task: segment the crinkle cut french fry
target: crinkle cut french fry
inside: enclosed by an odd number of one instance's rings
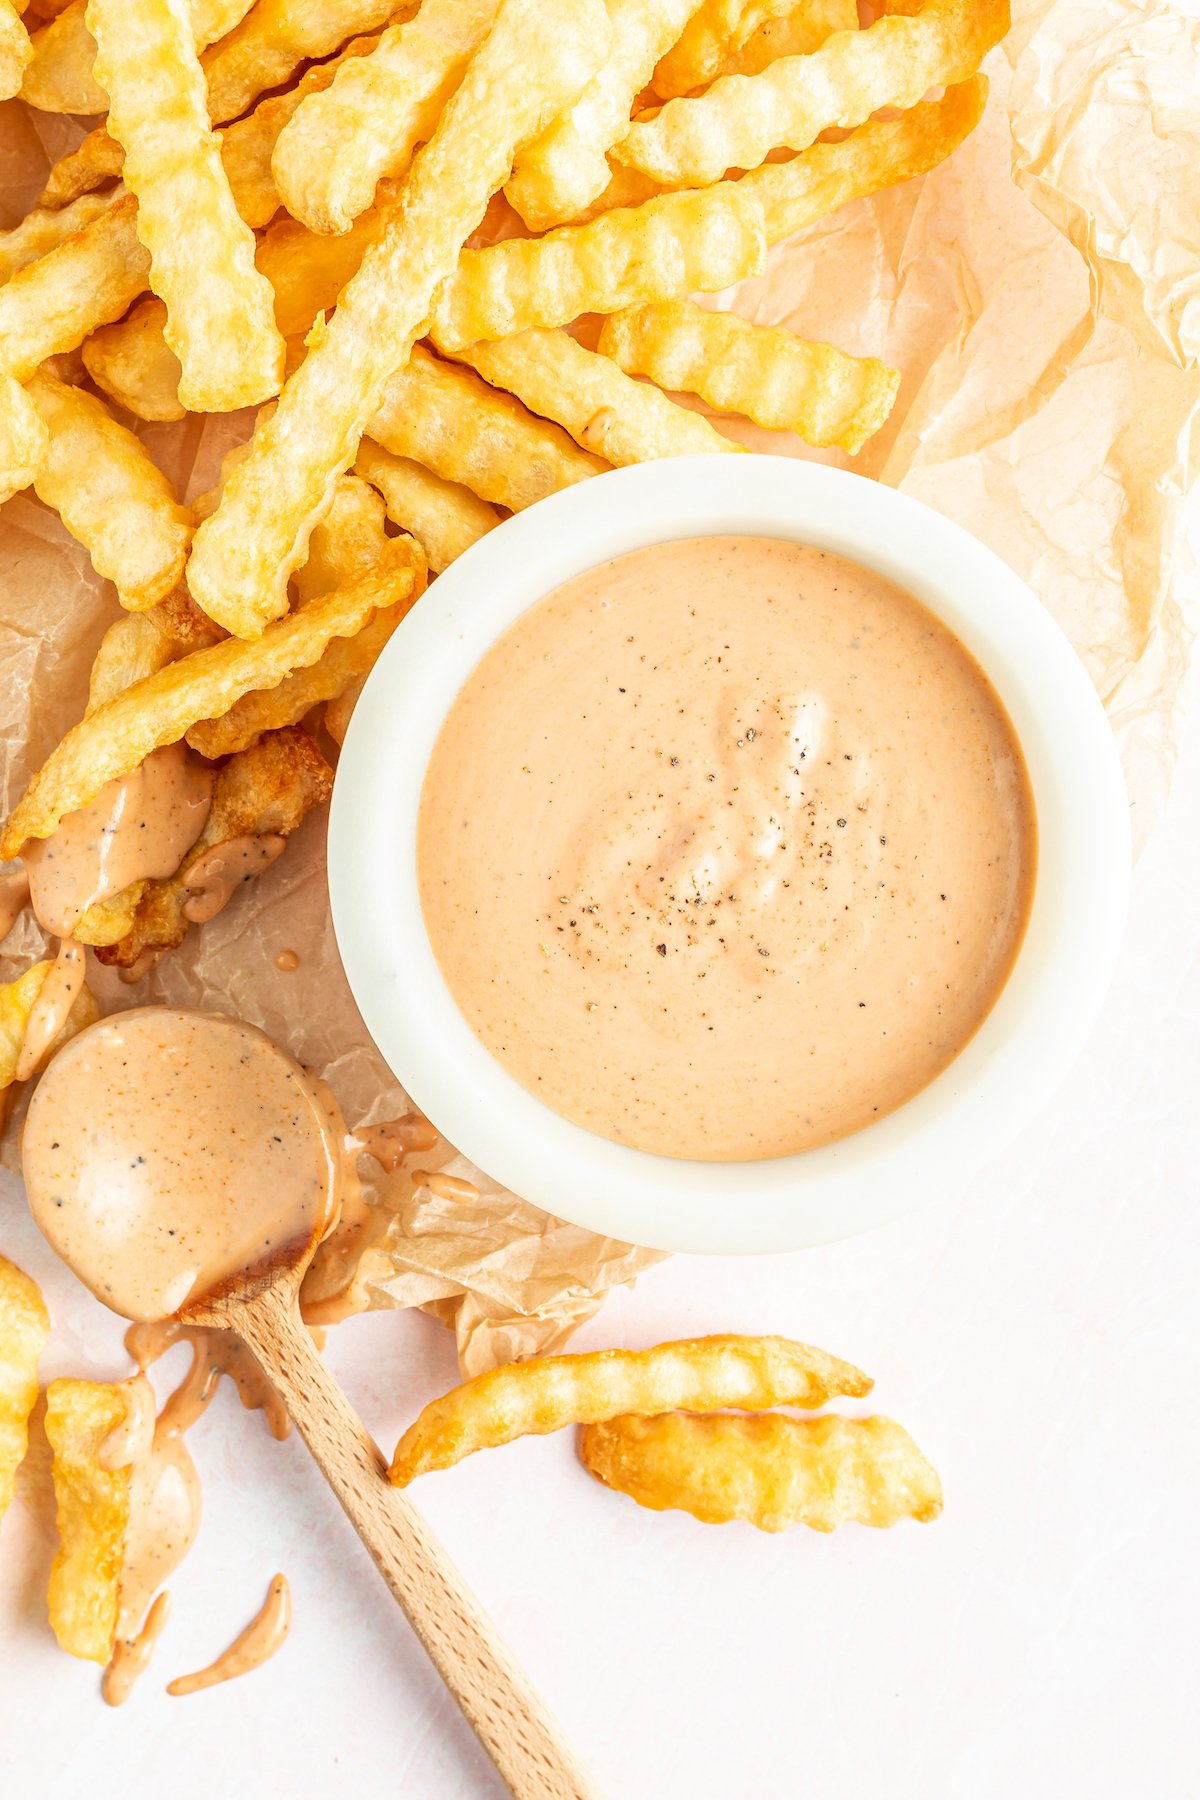
[[[398,8],[393,0],[269,0],[256,0],[244,20],[221,41],[213,45],[204,58],[210,116],[216,125],[237,118],[262,94],[285,86],[303,62],[325,58],[352,38],[381,30],[393,15],[406,16],[416,10],[415,4]]]
[[[681,34],[653,70],[653,91],[665,101],[690,93],[721,75],[741,70],[752,40],[787,21],[787,29],[779,35],[792,49],[775,53],[809,54],[836,30],[858,29],[857,0],[704,0]],[[760,61],[752,55],[756,67],[762,67],[773,57],[763,54],[760,40]]]
[[[709,312],[686,300],[627,310],[606,320],[599,339],[599,350],[631,375],[645,375],[667,389],[696,393],[717,410],[741,414],[766,427],[792,431],[814,446],[838,446],[853,454],[879,428],[893,407],[900,375],[875,358],[855,358],[827,344],[807,342],[782,329],[754,324],[731,313]]]
[[[392,521],[411,533],[424,549],[430,569],[438,574],[500,521],[495,509],[462,484],[444,479],[419,463],[392,453],[366,437],[360,443],[355,471],[380,491]]]
[[[505,193],[530,230],[539,231],[574,219],[605,188],[609,179],[607,152],[627,130],[632,104],[649,79],[660,54],[675,40],[696,8],[697,0],[607,0],[614,41],[611,54],[574,104],[519,153]]]
[[[495,390],[470,370],[438,360],[418,344],[405,368],[392,375],[381,406],[369,425],[369,436],[395,455],[418,462],[446,480],[463,484],[483,500],[517,511],[574,482],[604,471],[609,465],[578,447],[560,427],[531,413],[511,395]]]
[[[28,1447],[28,1420],[36,1402],[39,1389],[37,1373],[39,1358],[49,1337],[50,1323],[44,1300],[35,1281],[0,1253],[0,1521],[12,1501],[17,1473]]]
[[[7,282],[17,272],[50,252],[105,211],[112,196],[88,193],[60,208],[34,208],[11,230],[0,234],[0,284]]]
[[[121,317],[148,285],[150,258],[136,234],[137,203],[131,194],[114,201],[105,211],[50,252],[19,271],[0,290],[0,371],[25,382],[48,357],[76,349],[93,330]]]
[[[856,0],[802,0],[800,5],[789,4],[780,10],[763,9],[767,15],[759,18],[759,9],[751,7],[742,22],[753,25],[745,34],[740,30],[722,60],[718,74],[756,74],[784,56],[812,55],[834,32],[859,29]]]
[[[756,169],[775,148],[805,149],[826,127],[858,125],[884,106],[911,107],[934,86],[958,82],[975,72],[984,55],[1009,29],[1009,0],[930,0],[913,16],[886,16],[864,31],[837,33],[811,56],[782,58],[754,76],[733,75],[718,79],[702,96],[670,100],[654,118],[634,123],[612,153],[618,162],[637,168],[665,186],[691,186],[716,180],[730,168]]]
[[[188,732],[188,742],[202,754],[214,758],[246,749],[265,733],[301,722],[315,705],[336,699],[354,682],[370,672],[390,637],[425,587],[423,577],[405,602],[378,611],[354,637],[333,640],[317,663],[288,677],[274,689],[248,693],[220,718],[200,722]]]
[[[381,495],[357,473],[339,476],[328,509],[311,534],[306,560],[293,577],[300,605],[370,573],[387,551],[386,510]]]
[[[276,325],[287,340],[304,337],[319,314],[333,309],[343,288],[357,271],[369,246],[378,240],[385,227],[386,211],[372,208],[361,215],[345,233],[335,236],[319,236],[286,215],[274,222],[259,241],[256,258],[259,269],[273,285]]]
[[[504,1444],[522,1435],[552,1432],[572,1423],[594,1423],[633,1411],[648,1415],[668,1411],[707,1412],[728,1407],[756,1410],[781,1404],[815,1409],[837,1395],[863,1396],[872,1384],[860,1370],[820,1350],[779,1337],[751,1337],[729,1334],[671,1342],[642,1351],[614,1350],[533,1359],[503,1366],[471,1379],[425,1407],[399,1443],[388,1474],[401,1487],[421,1474],[451,1466],[475,1451]]]
[[[483,217],[488,200],[507,177],[516,145],[535,133],[580,90],[608,48],[607,17],[599,0],[560,0],[549,13],[534,0],[504,0],[496,23],[446,107],[433,138],[416,156],[398,201],[387,212],[385,228],[342,293],[332,319],[288,383],[270,422],[257,427],[250,455],[231,477],[219,509],[197,532],[189,572],[189,589],[207,612],[240,635],[252,635],[286,607],[286,584],[337,475],[353,460],[362,433],[380,404],[389,375],[404,364],[438,287],[457,264],[461,246]]]
[[[164,339],[166,307],[153,295],[138,303],[122,321],[102,327],[85,340],[81,350],[84,365],[93,382],[110,398],[143,421],[170,422],[184,418],[186,410],[179,399],[180,362]]]
[[[855,1419],[833,1415],[801,1420],[773,1413],[743,1418],[669,1413],[655,1417],[625,1416],[584,1427],[579,1451],[585,1466],[598,1480],[649,1508],[683,1510],[707,1524],[743,1520],[772,1533],[800,1523],[824,1533],[850,1522],[883,1529],[908,1518],[929,1522],[942,1512],[942,1493],[938,1475],[905,1430],[885,1416]]]
[[[53,1452],[53,1472],[60,1543],[50,1574],[48,1598],[50,1621],[60,1646],[72,1655],[105,1664],[110,1657],[117,1624],[118,1589],[131,1508],[132,1467],[107,1470],[102,1463],[102,1447],[117,1427],[126,1424],[132,1402],[128,1386],[62,1378],[49,1384],[44,1428]]]
[[[138,202],[138,234],[151,253],[151,285],[167,307],[166,339],[181,361],[180,401],[191,411],[227,411],[255,403],[277,392],[283,380],[284,344],[275,326],[272,289],[254,266],[254,237],[237,213],[207,114],[204,82],[187,25],[170,0],[89,0],[87,18],[97,42],[97,68],[110,95],[108,129],[125,151],[123,178]],[[171,120],[169,144],[164,137],[163,120]]]
[[[378,181],[405,173],[418,145],[431,137],[443,107],[460,82],[469,61],[494,23],[500,0],[426,0],[412,20],[385,29],[372,53],[342,66],[329,88],[305,100],[281,133],[271,162],[277,189],[288,211],[315,232],[343,232],[372,204]]]
[[[52,961],[44,960],[33,965],[11,982],[0,985],[0,1093],[17,1079],[28,1024],[44,983],[53,965]],[[62,1028],[48,1047],[38,1066],[39,1070],[67,1040],[96,1019],[99,1011],[87,983],[81,983]]]
[[[686,94],[703,85],[718,72],[722,55],[729,44],[743,14],[748,10],[751,0],[703,0],[673,43],[664,53],[652,73],[651,82],[654,92],[664,100]]]
[[[775,244],[855,199],[924,174],[947,158],[975,127],[981,117],[988,92],[987,78],[980,74],[949,88],[940,99],[915,106],[892,120],[867,122],[838,143],[819,143],[786,162],[767,165],[743,176],[738,184],[759,202],[765,215],[768,243]]]
[[[66,735],[31,782],[0,836],[0,859],[16,855],[27,839],[51,836],[63,817],[85,805],[107,782],[132,771],[154,749],[182,738],[194,723],[226,712],[245,693],[275,685],[296,669],[312,666],[333,638],[354,636],[377,609],[405,600],[424,568],[415,547],[404,566],[400,558],[351,586],[315,600],[297,612],[272,624],[252,643],[230,638],[177,660],[92,711]]]
[[[32,485],[45,459],[48,446],[48,431],[22,386],[10,376],[0,374],[0,504],[22,489]]]
[[[762,271],[766,249],[762,209],[736,182],[724,182],[706,190],[665,194],[640,206],[602,213],[585,226],[563,226],[538,239],[513,238],[481,250],[466,251],[438,297],[430,330],[436,344],[452,352],[484,339],[503,338],[532,326],[551,326],[569,322],[586,312],[608,313],[629,305],[701,291],[714,291]]]
[[[734,451],[741,449],[701,416],[673,402],[656,388],[633,379],[606,356],[588,351],[562,330],[531,330],[499,341],[479,343],[457,353],[488,382],[517,395],[531,410],[556,421],[581,445],[617,466],[669,456]]]
[[[47,428],[50,439],[34,484],[39,499],[58,513],[70,534],[85,546],[98,574],[115,583],[121,604],[131,610],[145,610],[164,598],[181,579],[192,532],[191,518],[137,437],[113,418],[99,399],[42,371],[32,378],[26,390]]]
[[[25,72],[34,56],[28,33],[12,0],[0,0],[0,100],[14,97],[20,90]]]
[[[252,112],[218,132],[223,165],[241,217],[254,229],[265,227],[281,205],[271,172],[271,158],[279,133],[305,97],[330,85],[344,60],[366,54],[378,40],[374,35],[351,40],[335,58],[308,69],[293,89],[261,101]],[[102,125],[91,131],[73,151],[62,157],[52,168],[39,202],[46,208],[59,208],[121,175],[125,153]]]
[[[90,671],[87,713],[92,712],[135,683],[159,671],[179,656],[217,641],[220,632],[194,604],[182,586],[146,612],[122,614],[105,632]]]
[[[97,959],[105,965],[129,968],[148,950],[161,951],[177,947],[186,937],[191,922],[184,911],[190,896],[189,873],[202,858],[231,841],[268,836],[288,838],[311,810],[326,803],[332,788],[332,771],[311,736],[300,725],[267,732],[256,744],[230,757],[216,772],[211,805],[204,829],[174,876],[148,882],[138,899],[127,932],[120,941],[98,948]]]
[[[86,0],[73,0],[70,4],[46,25],[33,33],[31,40],[32,56],[25,69],[20,94],[27,103],[42,111],[86,115],[104,112],[108,103],[107,95],[93,73],[95,43],[85,23]]]

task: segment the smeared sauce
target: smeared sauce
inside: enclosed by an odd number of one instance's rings
[[[29,841],[23,852],[35,914],[46,931],[68,937],[90,906],[114,896],[138,880],[171,876],[202,832],[212,799],[213,771],[182,743],[155,750],[131,774],[106,784],[86,807],[65,817],[51,838]]]
[[[388,1173],[395,1172],[408,1154],[432,1149],[438,1141],[439,1134],[434,1126],[419,1113],[410,1113],[398,1119],[371,1126],[358,1126],[353,1133],[354,1144],[358,1151],[371,1157]]]
[[[23,1135],[22,1157],[31,1210],[44,1235],[98,1298],[134,1321],[165,1319],[245,1270],[287,1258],[296,1246],[319,1237],[335,1218],[346,1131],[330,1096],[265,1035],[238,1020],[184,1010],[145,1008],[111,1016],[75,1037],[57,1056],[33,1093]]]
[[[216,847],[198,859],[187,872],[186,883],[190,896],[183,906],[184,916],[194,923],[207,922],[216,916],[228,903],[238,885],[256,878],[281,854],[286,844],[286,838],[273,834],[236,838]]]
[[[6,939],[29,902],[30,890],[28,874],[22,869],[0,875],[0,944]]]
[[[28,1018],[15,1072],[17,1081],[27,1080],[34,1074],[46,1053],[64,1027],[84,984],[86,970],[84,948],[68,938],[61,943]]]
[[[890,1112],[935,1079],[973,1036],[1003,989],[1024,933],[1037,859],[1034,808],[1021,751],[1001,702],[968,652],[932,614],[881,576],[832,554],[772,539],[712,537],[649,547],[588,572],[532,607],[482,660],[453,705],[431,757],[422,798],[418,846],[420,891],[429,938],[457,1004],[483,1043],[519,1081],[558,1112],[602,1134],[660,1154],[714,1160],[772,1157],[827,1144]]]
[[[172,1696],[186,1696],[248,1673],[270,1660],[282,1647],[290,1631],[291,1619],[291,1601],[289,1584],[283,1574],[277,1574],[271,1582],[264,1605],[250,1623],[215,1661],[203,1670],[172,1680],[166,1690]]]
[[[104,1673],[101,1685],[102,1696],[106,1703],[114,1707],[122,1705],[128,1700],[137,1681],[148,1667],[170,1614],[172,1596],[165,1590],[155,1598],[140,1630],[133,1638],[119,1639],[115,1646],[112,1658]]]

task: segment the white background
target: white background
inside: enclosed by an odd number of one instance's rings
[[[800,1529],[779,1538],[647,1512],[597,1486],[577,1465],[570,1435],[522,1442],[427,1479],[414,1493],[613,1800],[1178,1800],[1200,1794],[1196,1289],[1200,1255],[1200,733],[1195,719],[1170,808],[1137,871],[1130,929],[1117,983],[1082,1064],[1026,1137],[951,1202],[867,1237],[795,1256],[743,1261],[675,1258],[611,1300],[574,1348],[726,1329],[785,1332],[848,1356],[877,1377],[871,1405],[906,1424],[943,1474],[947,1509],[937,1524],[822,1537]],[[147,1795],[488,1800],[503,1793],[296,1438],[280,1445],[225,1392],[190,1439],[205,1482],[206,1516],[195,1550],[171,1583],[176,1605],[153,1668],[122,1712],[100,1703],[97,1670],[61,1655],[47,1630],[44,1595],[50,1554],[43,1449],[0,1539],[0,1794],[49,1800]],[[425,1316],[382,1313],[348,1323],[331,1336],[330,1363],[387,1449],[420,1404],[455,1380],[450,1334]],[[16,1196],[3,1196],[3,1248],[45,1280],[56,1329],[42,1374],[124,1375],[119,1329],[42,1247]],[[169,1677],[207,1662],[255,1611],[276,1568],[291,1577],[297,1623],[279,1658],[252,1677],[180,1702],[162,1692]]]

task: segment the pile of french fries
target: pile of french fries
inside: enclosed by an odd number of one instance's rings
[[[711,408],[854,453],[888,415],[899,379],[888,367],[695,302],[763,269],[770,247],[850,201],[933,168],[973,129],[986,98],[980,60],[1008,27],[1007,0],[888,0],[861,20],[854,0],[421,0],[104,0],[32,0],[27,22],[0,0],[0,90],[50,112],[105,116],[52,170],[37,207],[0,241],[0,496],[29,486],[84,546],[125,610],[97,649],[87,713],[50,755],[0,832],[0,860],[13,858],[160,746],[183,739],[223,768],[205,851],[226,831],[288,833],[329,792],[329,763],[365,674],[423,586],[510,512],[618,464],[740,445],[672,393],[696,395]],[[250,441],[227,457],[218,489],[183,504],[128,423],[257,407]],[[182,940],[187,867],[166,882],[141,883],[86,916],[77,935],[125,968]]]

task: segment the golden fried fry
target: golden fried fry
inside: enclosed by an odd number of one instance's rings
[[[39,1389],[37,1371],[39,1358],[50,1334],[49,1315],[37,1284],[6,1257],[0,1254],[0,1521],[12,1501],[17,1473],[28,1446],[28,1420],[36,1402]]]
[[[73,1],[50,22],[35,32],[31,39],[32,56],[25,69],[20,95],[27,103],[41,110],[55,113],[92,114],[103,112],[108,106],[107,95],[93,73],[95,43],[85,23],[86,0]]]
[[[757,74],[781,57],[812,55],[834,32],[859,29],[856,0],[802,0],[798,6],[791,0],[784,0],[783,8],[775,9],[771,0],[749,7],[729,48],[721,61],[717,74]]]
[[[452,351],[481,340],[507,337],[528,327],[566,324],[586,312],[607,313],[655,299],[673,298],[696,290],[714,291],[762,271],[766,249],[761,207],[737,183],[727,182],[703,191],[666,194],[640,206],[604,212],[586,225],[561,227],[538,239],[514,238],[480,250],[464,252],[452,278],[443,287],[434,309],[431,334],[439,346]]]
[[[146,951],[163,951],[179,946],[192,924],[184,910],[191,894],[187,878],[198,862],[223,845],[246,838],[289,837],[309,812],[326,802],[332,789],[332,771],[309,734],[299,726],[267,732],[260,742],[232,757],[216,772],[212,803],[203,833],[174,876],[146,883],[122,940],[97,950],[97,960],[109,966],[131,968]]]
[[[151,296],[138,303],[123,320],[100,328],[84,341],[82,352],[83,363],[92,381],[115,402],[142,420],[168,422],[183,419],[186,410],[179,398],[181,364],[163,336],[167,309],[157,297]]]
[[[847,1522],[886,1528],[906,1518],[929,1522],[942,1512],[942,1495],[939,1477],[905,1430],[886,1417],[851,1419],[833,1415],[801,1420],[771,1413],[742,1419],[722,1414],[706,1417],[673,1412],[656,1417],[625,1416],[586,1426],[581,1435],[581,1459],[595,1478],[653,1510],[679,1509],[710,1525],[741,1519],[775,1533],[799,1523],[826,1533]]]
[[[0,985],[0,1092],[8,1088],[16,1079],[29,1020],[53,963],[48,959],[33,965],[14,981]],[[98,1016],[98,1008],[86,983],[81,983],[65,1023],[50,1045],[35,1072],[39,1072],[59,1048]]]
[[[52,251],[20,270],[0,290],[0,371],[25,382],[48,357],[76,349],[92,331],[120,317],[148,285],[150,258],[136,234],[137,201],[126,194]]]
[[[498,1446],[523,1435],[549,1433],[572,1423],[593,1423],[627,1413],[708,1412],[725,1407],[754,1410],[781,1404],[815,1409],[837,1395],[862,1396],[872,1384],[862,1372],[818,1349],[777,1337],[748,1337],[730,1334],[666,1343],[644,1351],[615,1350],[541,1358],[503,1366],[467,1381],[427,1406],[399,1442],[388,1474],[395,1485],[405,1486],[418,1475],[451,1466],[477,1450]]]
[[[197,532],[189,573],[189,588],[204,610],[240,635],[251,636],[286,607],[286,584],[337,475],[350,464],[392,372],[404,365],[439,285],[455,266],[463,242],[481,221],[489,198],[507,178],[515,149],[577,94],[608,47],[607,19],[599,0],[560,0],[549,14],[533,0],[504,0],[494,27],[444,111],[434,136],[415,158],[399,200],[388,209],[383,233],[341,295],[336,312],[285,387],[273,419],[256,429],[251,455],[233,474],[219,509]]]
[[[257,0],[246,19],[204,58],[211,119],[218,124],[239,117],[260,94],[284,87],[304,61],[324,58],[355,36],[377,32],[392,19],[410,16],[416,9],[415,3],[397,7],[394,0]]]
[[[740,450],[740,446],[723,436],[704,417],[674,403],[656,388],[632,379],[605,356],[588,351],[562,330],[529,330],[507,339],[473,345],[458,354],[490,383],[515,394],[533,411],[556,420],[579,444],[617,466],[669,456]]]
[[[89,0],[87,18],[97,42],[97,70],[110,94],[108,129],[125,150],[124,180],[138,201],[138,234],[151,253],[151,286],[166,305],[165,337],[182,364],[179,400],[191,411],[227,411],[255,403],[277,392],[283,380],[284,344],[275,326],[272,289],[254,266],[254,237],[237,213],[207,114],[204,82],[187,23],[167,0]],[[169,141],[163,137],[163,120],[170,119]]]
[[[780,54],[812,54],[834,31],[859,29],[856,0],[705,0],[680,36],[653,71],[653,89],[665,100],[689,93],[723,74],[756,72]],[[779,46],[771,52],[767,49],[773,38]]]
[[[497,511],[465,486],[442,478],[417,462],[393,454],[366,437],[360,443],[355,471],[380,491],[392,521],[411,533],[424,549],[430,570],[438,574],[499,522]]]
[[[110,626],[102,639],[90,673],[87,712],[92,712],[133,684],[158,671],[182,655],[215,642],[221,633],[198,609],[183,588],[179,588],[147,612],[125,614]]]
[[[69,732],[37,774],[0,835],[0,858],[12,857],[29,837],[49,837],[65,814],[80,809],[108,781],[132,771],[153,749],[178,740],[199,720],[221,716],[245,693],[274,685],[296,670],[317,662],[332,639],[354,636],[376,610],[404,601],[419,578],[423,564],[414,548],[356,584],[311,602],[295,614],[277,621],[254,642],[227,640],[184,656],[99,706]]]
[[[62,208],[81,197],[91,193],[119,177],[123,164],[123,151],[102,126],[87,134],[79,144],[54,164],[39,198],[39,206],[50,209]]]
[[[948,89],[941,99],[916,106],[893,120],[868,122],[837,143],[819,143],[785,163],[767,165],[744,176],[738,184],[763,206],[769,243],[774,244],[855,199],[924,174],[946,158],[974,128],[981,117],[988,90],[986,77],[977,76]]]
[[[787,57],[752,76],[733,75],[717,80],[701,97],[670,100],[654,118],[633,124],[613,152],[617,161],[640,170],[665,186],[688,186],[714,181],[731,168],[755,169],[775,147],[806,148],[826,127],[859,125],[881,106],[912,107],[931,87],[961,81],[975,72],[984,55],[1009,29],[1009,0],[928,0],[916,15],[882,17],[866,31],[837,33],[810,57]]]
[[[696,393],[718,410],[742,414],[763,426],[792,431],[814,446],[835,445],[855,454],[892,410],[900,375],[875,358],[856,358],[825,344],[807,342],[782,329],[753,324],[731,313],[709,312],[686,300],[627,310],[604,321],[598,348],[630,374],[646,375],[664,388]]]
[[[12,0],[0,0],[0,99],[9,99],[20,91],[25,72],[34,56],[28,33]]]
[[[192,531],[190,514],[177,500],[170,484],[132,432],[113,418],[99,399],[41,370],[26,388],[48,431],[50,440],[34,483],[38,498],[58,512],[68,531],[86,547],[97,573],[115,583],[121,604],[131,610],[145,610],[164,598],[181,579]]]
[[[369,574],[383,556],[389,544],[385,528],[386,508],[376,489],[358,475],[350,474],[338,478],[328,510],[310,537],[306,562],[295,572],[294,583],[301,604]]]
[[[48,1595],[50,1622],[61,1647],[70,1654],[103,1664],[109,1660],[116,1631],[119,1581],[129,1521],[132,1468],[106,1469],[102,1460],[103,1445],[128,1420],[132,1399],[129,1386],[60,1378],[48,1386],[45,1430],[54,1454],[53,1471],[60,1545],[51,1570]]]
[[[369,424],[369,436],[395,455],[417,461],[446,480],[464,485],[482,499],[517,512],[557,490],[608,468],[601,459],[582,450],[557,425],[535,416],[510,395],[496,391],[471,371],[439,360],[417,345],[407,366],[391,378],[381,407]]]
[[[22,268],[44,256],[105,211],[111,200],[109,195],[85,194],[70,204],[55,208],[34,208],[18,225],[0,235],[0,284],[7,281]]]
[[[371,54],[346,64],[326,90],[305,100],[280,135],[271,164],[278,191],[289,212],[315,232],[344,232],[372,203],[379,180],[405,173],[418,145],[431,138],[442,110],[461,81],[470,60],[494,23],[500,0],[426,0],[412,20],[386,29]]]
[[[276,324],[286,339],[303,338],[319,314],[333,309],[343,288],[357,271],[369,246],[381,237],[387,216],[383,209],[369,209],[345,233],[333,237],[314,234],[297,221],[285,216],[272,224],[259,243],[256,255],[257,265],[273,286]]]
[[[310,67],[292,89],[261,101],[248,116],[229,125],[220,133],[222,159],[238,209],[245,222],[256,230],[267,225],[281,204],[272,171],[272,159],[278,138],[304,100],[327,89],[347,61],[369,55],[380,39],[374,34],[353,38],[331,61]]]
[[[0,505],[17,492],[33,483],[45,460],[48,446],[48,433],[38,413],[23,388],[10,376],[0,375]]]
[[[633,102],[648,81],[662,52],[675,40],[696,8],[697,0],[607,0],[614,41],[610,55],[573,105],[521,151],[504,192],[531,231],[541,231],[573,219],[604,190],[610,178],[606,152],[625,134]]]
[[[309,559],[296,576],[301,604],[395,562],[408,568],[415,560],[419,571],[406,598],[375,613],[354,637],[333,639],[318,662],[289,676],[271,689],[247,693],[221,716],[199,722],[186,733],[188,743],[206,757],[215,758],[245,749],[264,733],[301,721],[316,704],[336,698],[346,687],[370,669],[398,624],[425,589],[424,554],[412,538],[388,539],[384,533],[384,507],[379,495],[357,476],[340,477],[331,510],[312,534]]]

